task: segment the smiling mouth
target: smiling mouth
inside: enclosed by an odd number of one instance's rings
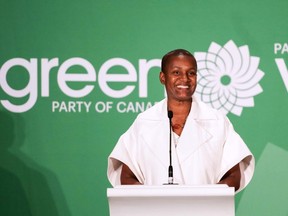
[[[188,89],[190,87],[187,85],[178,85],[177,88],[184,89]]]

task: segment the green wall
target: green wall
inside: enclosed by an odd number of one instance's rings
[[[194,53],[207,53],[212,42],[224,48],[229,41],[234,43],[239,51],[243,46],[249,49],[250,63],[257,66],[250,70],[251,78],[248,83],[253,79],[254,74],[263,75],[250,86],[240,83],[251,94],[249,107],[247,97],[235,105],[242,107],[242,112],[238,115],[230,111],[226,113],[257,159],[254,178],[245,190],[236,196],[236,215],[287,215],[288,183],[287,167],[288,163],[287,127],[288,87],[288,18],[287,14],[288,0],[262,1],[211,1],[189,0],[171,1],[158,0],[144,1],[71,1],[1,0],[0,5],[0,202],[0,215],[43,216],[75,216],[110,215],[105,191],[110,185],[106,176],[107,158],[119,137],[129,126],[140,111],[150,106],[164,97],[164,89],[158,82],[159,64],[162,55],[175,48],[185,48]],[[239,57],[231,59],[232,65],[247,63],[246,59]],[[259,91],[253,95],[250,90],[257,86]]]

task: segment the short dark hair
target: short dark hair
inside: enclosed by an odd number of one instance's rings
[[[174,50],[173,50],[169,52],[162,57],[161,67],[161,71],[164,72],[165,72],[165,68],[171,57],[178,56],[182,55],[189,56],[195,59],[195,57],[188,51],[184,49],[176,49]]]

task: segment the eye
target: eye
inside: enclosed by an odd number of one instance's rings
[[[179,75],[181,73],[178,71],[173,71],[172,73],[175,75]]]
[[[197,75],[196,71],[189,71],[188,74],[190,76],[196,76]]]

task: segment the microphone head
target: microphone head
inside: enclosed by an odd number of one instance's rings
[[[168,111],[168,117],[169,119],[173,118],[173,111],[169,110]]]

